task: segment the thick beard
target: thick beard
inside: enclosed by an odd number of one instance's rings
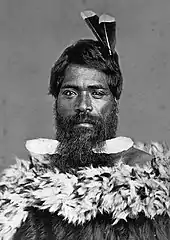
[[[54,108],[55,123],[56,135],[56,139],[60,141],[57,151],[61,154],[55,160],[55,165],[63,171],[67,170],[71,168],[76,169],[81,167],[93,165],[94,160],[96,166],[96,156],[94,159],[94,154],[92,150],[93,148],[97,148],[100,153],[107,139],[112,138],[116,136],[117,127],[118,123],[117,109],[117,105],[113,105],[113,109],[109,115],[104,119],[98,117],[94,117],[87,115],[77,115],[73,117],[69,117],[65,118],[61,117],[57,111],[56,102]],[[86,119],[90,123],[92,123],[94,127],[89,129],[84,127],[74,128],[75,123]]]

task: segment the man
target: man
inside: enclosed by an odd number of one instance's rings
[[[37,239],[80,240],[91,239],[100,240],[109,239],[145,239],[154,240],[170,239],[169,227],[169,171],[168,154],[164,153],[162,146],[156,143],[148,147],[148,152],[140,150],[146,147],[141,145],[137,149],[130,138],[116,137],[116,133],[118,122],[118,101],[121,95],[123,78],[120,70],[117,52],[104,45],[100,41],[88,40],[80,40],[66,49],[53,66],[50,79],[49,92],[54,98],[54,109],[56,136],[56,140],[40,139],[30,140],[25,144],[30,154],[30,161],[17,160],[18,164],[5,171],[1,181],[0,239],[12,239],[16,240]],[[90,13],[90,17],[97,16]],[[154,154],[155,158],[150,154]]]

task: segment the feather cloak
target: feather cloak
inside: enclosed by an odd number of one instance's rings
[[[77,171],[73,174],[60,172],[57,168],[51,170],[48,163],[42,162],[34,162],[33,166],[31,161],[16,159],[17,163],[4,171],[0,183],[0,239],[5,240],[12,240],[14,235],[24,221],[26,221],[28,214],[27,208],[32,207],[43,211],[46,210],[51,213],[56,213],[69,223],[75,225],[82,225],[96,218],[97,215],[107,213],[111,215],[111,220],[113,228],[120,221],[126,221],[129,219],[137,219],[140,214],[144,214],[146,218],[153,219],[157,216],[161,216],[166,215],[170,218],[170,155],[169,151],[164,152],[162,146],[157,143],[149,145],[137,144],[137,147],[150,153],[154,154],[153,160],[142,167],[138,166],[129,166],[120,162],[112,167],[105,167],[93,168],[93,166],[87,168],[83,168]]]

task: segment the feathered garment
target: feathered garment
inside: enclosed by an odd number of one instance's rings
[[[57,213],[58,216],[62,216],[69,223],[76,225],[81,225],[95,218],[97,214],[102,214],[107,213],[111,215],[113,225],[117,224],[120,220],[136,219],[141,212],[148,218],[153,220],[156,215],[166,215],[170,216],[170,153],[163,151],[162,146],[157,143],[149,145],[138,144],[138,148],[142,149],[150,153],[154,154],[153,160],[149,162],[142,167],[137,166],[129,166],[119,161],[114,167],[101,167],[97,168],[89,167],[80,169],[73,174],[67,173],[62,173],[56,168],[51,170],[47,161],[39,161],[38,158],[34,158],[34,162],[17,159],[17,163],[4,171],[0,184],[0,239],[7,240],[11,240],[17,230],[27,218],[28,214],[27,207],[34,207],[41,210],[47,210],[51,213]]]

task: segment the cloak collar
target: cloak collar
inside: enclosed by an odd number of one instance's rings
[[[41,138],[37,138],[39,139],[28,140],[25,145],[27,150],[29,151],[32,156],[36,156],[51,155],[58,153],[59,155],[59,152],[57,152],[57,148],[59,144],[59,141],[51,139]],[[106,141],[103,148],[102,149],[101,153],[106,153],[108,154],[122,152],[127,150],[132,147],[134,143],[131,138],[119,136],[115,138],[107,140]],[[98,150],[97,149],[93,149],[94,152],[98,152]]]

